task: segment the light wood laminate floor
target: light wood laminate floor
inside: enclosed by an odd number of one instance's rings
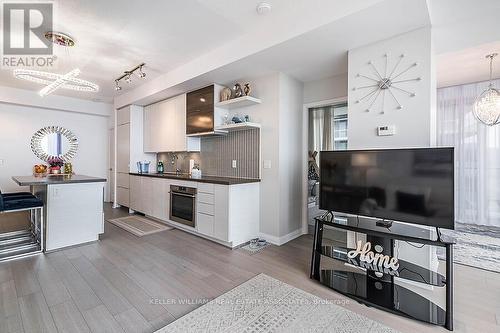
[[[231,250],[209,241],[175,229],[139,238],[106,222],[105,233],[99,242],[34,257],[0,263],[0,332],[152,332],[196,308],[204,301],[212,299],[260,273],[264,273],[321,297],[336,300],[342,306],[404,332],[447,332],[444,328],[424,324],[396,316],[356,303],[313,281],[308,278],[312,236],[302,236],[280,247],[272,246],[253,256],[242,250]],[[500,274],[480,270],[463,266],[455,265],[455,332],[500,332]],[[125,210],[113,210],[106,206],[107,218],[127,215]]]

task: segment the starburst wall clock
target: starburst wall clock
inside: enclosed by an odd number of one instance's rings
[[[414,62],[409,65],[401,66],[406,55],[402,54],[391,64],[389,55],[385,53],[384,58],[385,65],[380,69],[370,60],[367,64],[370,69],[368,74],[360,73],[356,74],[356,82],[360,84],[353,87],[352,91],[360,91],[354,103],[361,104],[366,112],[377,111],[382,115],[388,110],[395,109],[399,110],[403,109],[402,99],[405,97],[411,98],[417,96],[411,85],[421,80],[421,77],[411,76],[413,70],[418,66],[418,62]]]

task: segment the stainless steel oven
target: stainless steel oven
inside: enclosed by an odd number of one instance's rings
[[[170,220],[195,228],[196,224],[196,197],[197,189],[188,187],[171,185],[170,188]]]

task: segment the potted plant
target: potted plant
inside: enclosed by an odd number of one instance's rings
[[[61,168],[64,164],[63,160],[59,157],[55,156],[56,157],[50,157],[47,162],[50,166],[50,173],[53,174],[60,174],[61,172]]]

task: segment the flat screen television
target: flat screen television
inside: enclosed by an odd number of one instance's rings
[[[454,153],[453,148],[418,148],[414,149],[356,150],[338,151],[321,151],[320,156],[320,209],[347,214],[351,214],[393,221],[398,221],[450,229],[454,229]]]

